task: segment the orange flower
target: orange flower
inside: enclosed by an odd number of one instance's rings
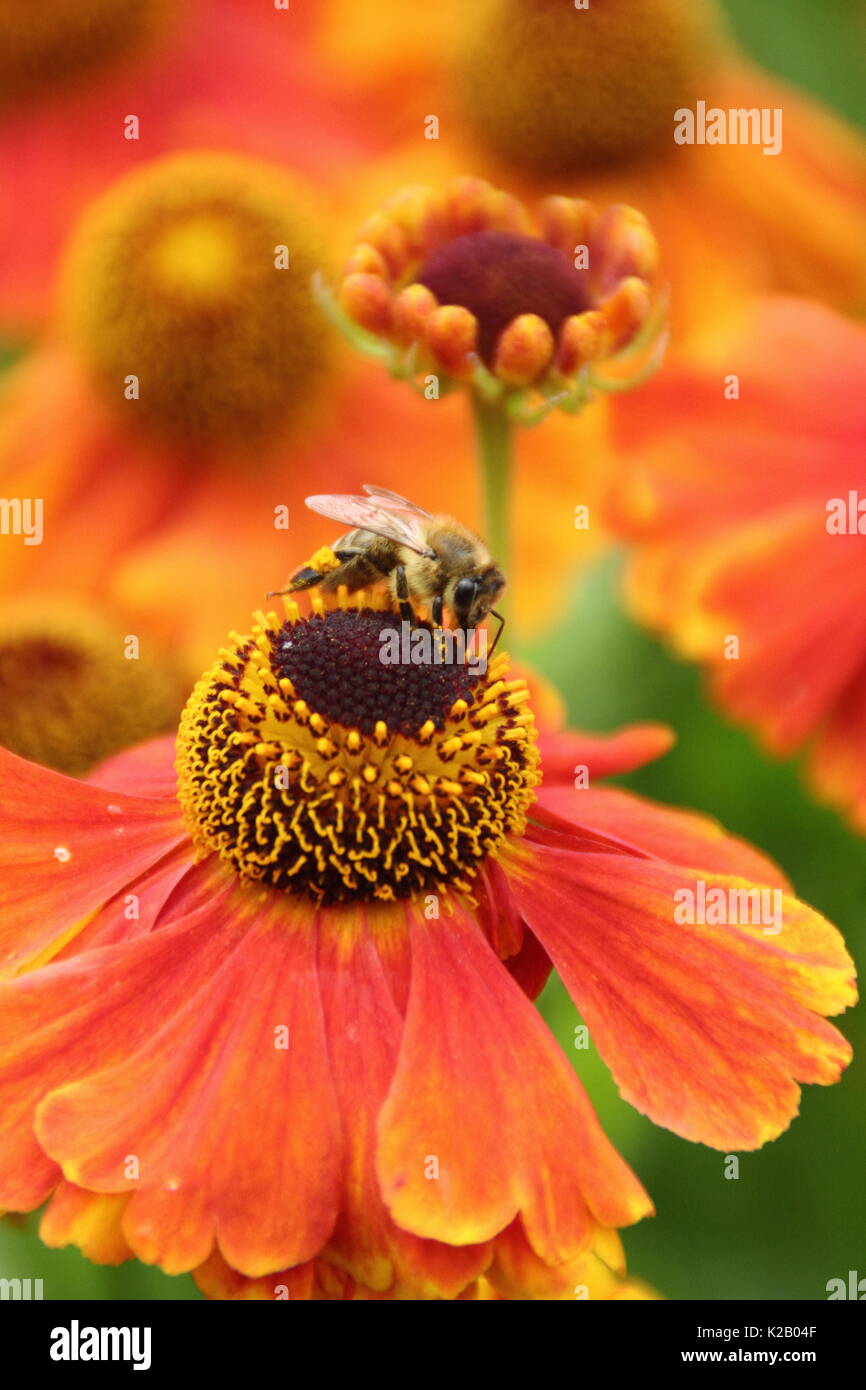
[[[605,0],[578,10],[571,0],[443,0],[422,17],[399,0],[384,0],[361,16],[350,0],[326,0],[318,6],[310,37],[315,62],[335,72],[353,99],[363,97],[392,139],[403,138],[402,158],[426,179],[471,167],[531,196],[574,192],[599,204],[622,201],[642,208],[657,234],[670,273],[675,332],[723,309],[734,291],[777,289],[809,294],[843,308],[866,309],[866,148],[862,138],[817,102],[764,72],[745,58],[728,34],[718,6],[710,0]],[[759,122],[765,110],[780,139],[768,138],[735,143],[729,127],[730,114],[755,112]],[[689,109],[696,118],[695,144],[675,142],[676,112]],[[699,101],[705,113],[724,112],[725,127],[700,144]]]
[[[29,329],[49,306],[54,266],[70,226],[93,196],[137,166],[179,148],[239,151],[286,164],[317,183],[345,179],[370,146],[371,137],[361,104],[346,115],[344,98],[327,72],[309,62],[303,46],[309,23],[301,6],[251,5],[245,0],[142,0],[132,8],[123,0],[43,0],[38,6],[5,0],[0,7],[0,321],[6,329]]]
[[[479,179],[455,179],[440,192],[417,185],[401,190],[361,226],[338,290],[344,321],[327,293],[323,302],[355,341],[388,362],[392,374],[414,380],[429,370],[446,373],[445,386],[468,381],[487,403],[504,400],[510,413],[533,423],[556,406],[576,412],[597,390],[622,389],[634,383],[605,377],[604,367],[645,348],[649,359],[638,375],[643,378],[656,368],[663,348],[664,296],[654,291],[660,252],[643,214],[626,206],[610,207],[601,214],[587,202],[551,196],[538,209],[538,229],[519,201]],[[352,325],[366,331],[360,340]]]
[[[866,617],[866,565],[862,551],[866,501],[866,331],[818,306],[794,300],[769,300],[755,305],[710,342],[697,346],[692,367],[671,365],[642,396],[640,415],[624,406],[619,419],[622,460],[612,491],[609,521],[639,545],[628,579],[628,595],[636,616],[669,636],[678,651],[708,667],[716,699],[737,718],[757,726],[768,749],[779,756],[811,743],[808,774],[818,792],[850,813],[856,825],[866,830]]]
[[[659,1123],[714,1146],[755,1148],[783,1130],[797,1110],[800,1082],[833,1083],[850,1055],[846,1041],[821,1018],[853,1000],[852,966],[835,929],[790,895],[776,867],[701,817],[657,808],[622,792],[539,780],[539,762],[603,776],[659,753],[670,738],[653,725],[598,741],[550,728],[537,746],[529,690],[499,653],[485,672],[462,665],[389,665],[380,659],[382,633],[395,621],[381,597],[337,605],[259,617],[250,636],[235,635],[192,695],[177,740],[177,792],[168,739],[120,756],[84,785],[2,754],[0,1065],[0,1203],[27,1211],[55,1194],[42,1220],[45,1237],[114,1261],[132,1253],[171,1272],[196,1270],[205,1290],[223,1296],[316,1297],[573,1297],[576,1284],[645,1298],[647,1291],[610,1288],[621,1254],[616,1231],[652,1210],[644,1190],[604,1138],[577,1077],[530,1004],[556,965],[626,1097]],[[722,895],[768,884],[782,906],[777,936],[750,922],[679,927],[673,904],[697,874]]]

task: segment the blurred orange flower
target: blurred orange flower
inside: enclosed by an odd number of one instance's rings
[[[636,617],[667,635],[679,652],[706,665],[717,700],[735,717],[757,727],[769,751],[782,756],[809,743],[808,779],[819,794],[845,810],[861,830],[866,830],[866,416],[866,329],[808,302],[783,299],[756,302],[733,318],[726,331],[695,345],[690,364],[670,364],[642,396],[638,410],[625,401],[617,422],[620,459],[611,486],[608,520],[620,533],[638,544],[628,574],[627,594]]]

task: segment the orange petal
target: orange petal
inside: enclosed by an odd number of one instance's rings
[[[382,1201],[374,1165],[378,1116],[394,1074],[404,1022],[394,1003],[376,948],[377,916],[393,917],[393,912],[369,915],[362,923],[343,914],[322,927],[319,962],[332,1072],[346,1139],[342,1210],[325,1254],[344,1269],[360,1284],[382,1293],[396,1283],[412,1288],[415,1298],[454,1297],[489,1264],[492,1251],[485,1245],[454,1247],[408,1234],[397,1227]]]
[[[788,881],[776,864],[749,844],[728,833],[719,823],[707,816],[658,804],[633,793],[610,788],[592,788],[577,790],[549,786],[545,781],[538,794],[539,807],[573,823],[578,832],[589,829],[608,835],[633,846],[638,850],[684,867],[741,877],[753,882],[788,889]]]
[[[816,913],[790,896],[781,897],[781,931],[767,936],[760,925],[678,925],[674,917],[678,891],[698,889],[694,875],[659,860],[563,851],[536,841],[513,856],[510,871],[513,891],[523,914],[553,960],[626,1100],[655,1121],[683,1136],[722,1149],[753,1149],[780,1134],[798,1111],[799,1082],[833,1083],[850,1058],[850,1045],[819,1015],[837,1013],[856,1000],[852,965],[838,931]],[[702,872],[707,889],[739,890],[754,886],[741,879]]]
[[[435,921],[411,922],[412,981],[404,1036],[395,1078],[381,1116],[378,1171],[386,1201],[397,1223],[418,1234],[462,1245],[489,1240],[520,1214],[532,1246],[542,1258],[554,1264],[589,1245],[597,1222],[609,1226],[628,1224],[651,1212],[651,1204],[639,1183],[606,1140],[574,1072],[531,1005],[487,945],[475,923],[458,913]]]
[[[495,1240],[496,1259],[486,1277],[502,1297],[511,1300],[580,1300],[605,1301],[627,1298],[658,1298],[656,1292],[623,1277],[625,1265],[621,1243],[615,1231],[600,1231],[592,1249],[573,1259],[551,1266],[540,1260],[527,1240],[520,1221],[516,1221]]]
[[[200,970],[197,990],[171,1013],[154,1011],[152,1025],[138,1030],[141,1045],[111,1066],[54,1091],[39,1107],[38,1130],[42,1144],[63,1166],[65,1175],[80,1185],[102,1192],[134,1192],[123,1217],[124,1235],[139,1258],[177,1274],[207,1260],[216,1238],[229,1265],[254,1277],[310,1259],[329,1237],[337,1214],[341,1150],[339,1117],[329,1070],[315,964],[316,941],[308,913],[272,893],[262,903],[254,893],[235,891],[223,906],[223,920],[210,908],[212,937],[234,937],[234,949],[212,971]],[[130,1154],[138,1157],[139,1179],[128,1181],[123,1168]],[[255,912],[253,925],[240,936],[236,925]]]
[[[33,963],[35,957],[92,912],[187,837],[175,798],[137,798],[91,786],[27,762],[0,748],[0,976],[7,977]],[[117,846],[119,853],[107,853],[107,846]]]
[[[213,930],[213,918],[220,910],[220,898],[214,895],[208,905],[173,925],[123,944],[87,952],[0,985],[0,1112],[4,1115],[0,1140],[0,1204],[16,1210],[28,1210],[43,1201],[57,1181],[59,1171],[37,1142],[33,1130],[35,1110],[41,1099],[57,1087],[112,1066],[126,1058],[136,1040],[158,1030],[167,1016],[191,999],[232,945],[232,933]],[[129,1190],[121,1181],[115,1191]]]
[[[258,1301],[267,1301],[284,1299],[305,1301],[312,1298],[315,1275],[315,1261],[310,1261],[298,1266],[254,1279],[242,1275],[228,1265],[217,1249],[209,1258],[192,1273],[198,1287],[208,1299]]]
[[[663,755],[671,748],[675,740],[674,732],[663,724],[643,723],[622,728],[611,734],[596,735],[570,731],[540,732],[539,743],[546,787],[556,781],[566,781],[571,785],[579,769],[586,768],[590,784],[605,778],[630,772]]]
[[[139,796],[171,797],[175,794],[177,782],[174,764],[175,754],[175,734],[154,738],[107,759],[91,770],[86,779],[91,784],[110,789],[120,789]]]
[[[682,641],[711,657],[714,694],[735,717],[758,724],[773,752],[789,752],[814,732],[860,670],[866,655],[866,565],[857,564],[858,537],[828,535],[824,529],[825,511],[823,499],[815,505],[797,508],[741,526],[736,536],[705,552],[705,563],[696,575],[695,615],[684,627]],[[722,627],[739,638],[739,658],[725,661]]]
[[[60,1183],[42,1217],[39,1230],[40,1237],[44,1244],[53,1248],[61,1248],[70,1244],[77,1246],[86,1258],[97,1264],[116,1265],[132,1257],[133,1253],[123,1235],[121,1223],[124,1209],[129,1199],[123,1195],[93,1194],[64,1181]]]
[[[167,854],[138,878],[130,880],[111,898],[51,952],[51,963],[60,962],[86,951],[127,941],[152,931],[157,923],[162,927],[185,916],[211,893],[222,878],[221,869],[212,861],[194,864],[188,843],[183,843]]]
[[[857,756],[861,677],[866,657],[866,565],[859,562],[862,536],[828,534],[828,502],[862,491],[866,424],[866,331],[823,308],[803,301],[777,300],[754,303],[711,346],[705,343],[689,366],[672,362],[645,391],[635,410],[626,400],[618,419],[629,462],[619,468],[607,515],[616,527],[639,544],[629,577],[629,598],[642,620],[667,633],[678,651],[708,666],[717,700],[736,717],[756,725],[772,751],[785,754],[827,728],[827,762],[816,749],[811,772],[822,793],[841,803],[858,800],[866,774],[866,760]],[[726,400],[723,386],[731,371],[741,378],[741,399]],[[802,362],[809,363],[809,391],[802,389]],[[833,733],[838,710],[841,737]]]

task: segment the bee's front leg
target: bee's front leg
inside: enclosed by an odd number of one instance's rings
[[[411,625],[414,621],[414,613],[409,598],[409,588],[404,565],[397,565],[394,572],[395,578],[395,586],[401,619]]]

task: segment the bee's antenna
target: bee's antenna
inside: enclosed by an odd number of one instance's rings
[[[499,641],[505,626],[505,619],[496,610],[490,609],[489,613],[498,620],[500,625],[492,646],[488,655],[488,659],[493,656],[497,645]]]

